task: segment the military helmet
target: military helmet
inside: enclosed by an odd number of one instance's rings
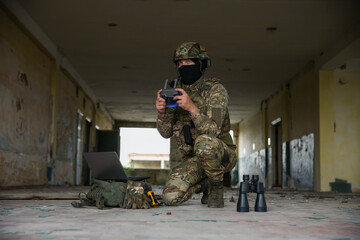
[[[183,43],[175,50],[173,58],[173,62],[175,63],[180,60],[185,59],[198,59],[205,63],[205,68],[210,67],[210,59],[208,55],[207,54],[205,47],[196,42],[186,42],[184,43]]]

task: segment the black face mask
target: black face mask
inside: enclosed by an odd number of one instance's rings
[[[190,85],[196,82],[202,75],[201,71],[200,70],[200,62],[198,61],[194,61],[195,63],[195,65],[185,65],[181,66],[178,70],[181,78],[181,82],[186,85]]]

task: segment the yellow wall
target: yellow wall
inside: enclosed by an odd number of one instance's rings
[[[282,129],[282,140],[285,141],[288,139],[288,100],[289,102],[288,95],[288,89],[282,88],[281,90],[277,92],[267,100],[267,124],[266,128],[268,132],[268,137],[272,138],[272,123],[275,120],[279,118],[281,119]],[[271,140],[271,144],[273,143],[273,139],[272,139]]]
[[[360,192],[360,99],[360,71],[343,70],[339,69],[332,71],[320,71],[319,77],[320,81],[319,93],[320,103],[320,159],[321,191],[330,191],[329,183],[334,182],[335,178],[343,179],[352,184],[352,192]]]
[[[289,96],[289,129],[289,140],[299,138],[310,133],[316,132],[317,115],[318,107],[318,75],[316,71],[312,68],[306,70],[291,82]]]
[[[101,110],[101,109],[96,110],[95,121],[100,130],[112,130],[114,125],[114,121],[105,115]]]

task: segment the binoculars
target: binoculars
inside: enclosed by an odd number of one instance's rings
[[[255,206],[255,211],[258,212],[267,212],[267,207],[264,194],[264,186],[262,182],[259,182],[259,175],[252,175],[251,181],[249,175],[243,175],[243,182],[241,182],[240,186],[240,190],[239,197],[237,205],[237,212],[249,212],[249,205],[247,197],[247,193],[251,192],[253,193],[257,193],[256,201]]]

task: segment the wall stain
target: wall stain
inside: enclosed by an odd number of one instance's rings
[[[14,103],[16,107],[17,112],[19,112],[22,108],[22,104],[24,103],[24,99],[20,97],[21,98],[16,98]]]
[[[29,83],[27,77],[28,76],[24,73],[18,72],[17,80],[22,83],[27,87],[29,87]]]
[[[18,121],[16,123],[16,132],[18,136],[23,136],[25,134],[26,130],[25,124],[24,122],[24,118],[22,117],[20,117]]]
[[[3,137],[4,138],[0,138],[0,150],[5,151],[9,151],[10,149],[9,143],[7,138]]]
[[[41,142],[41,144],[45,142],[45,134],[43,132],[39,132],[38,135],[38,140],[40,144]]]

